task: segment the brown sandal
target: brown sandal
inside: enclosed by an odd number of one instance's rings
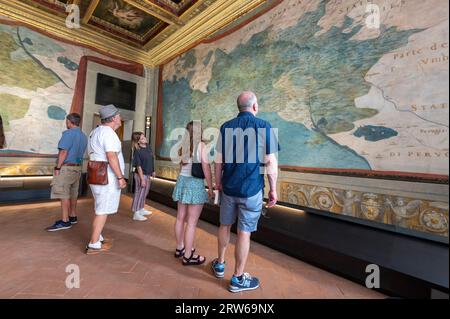
[[[98,254],[99,253],[109,251],[112,247],[112,242],[106,242],[101,245],[101,248],[97,249],[89,247],[89,245],[86,246],[86,248],[85,253],[88,255]]]
[[[183,260],[182,262],[183,266],[200,265],[204,264],[206,262],[206,258],[204,256],[198,255],[194,255],[195,249],[193,249],[190,257],[188,258],[185,257],[187,256],[183,256]],[[200,259],[203,258],[203,260]]]
[[[112,238],[104,237],[103,241],[101,241],[102,244],[106,244],[110,243],[112,244],[114,240]]]

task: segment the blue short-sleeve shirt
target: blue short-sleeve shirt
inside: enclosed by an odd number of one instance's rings
[[[280,150],[277,133],[267,121],[258,118],[249,112],[241,112],[238,117],[225,123],[221,126],[219,139],[216,148],[222,155],[223,166],[222,183],[223,191],[226,195],[241,198],[248,198],[254,196],[264,189],[264,159],[265,155],[273,154]]]
[[[82,163],[88,140],[86,136],[79,127],[74,127],[76,128],[69,129],[63,132],[62,136],[58,144],[58,149],[62,150],[66,150],[68,153],[66,158],[63,164],[80,164]]]

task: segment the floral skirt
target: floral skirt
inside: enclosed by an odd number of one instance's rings
[[[190,205],[200,205],[204,204],[209,201],[208,194],[205,188],[204,181],[205,180],[193,177],[189,177],[180,175],[177,180],[176,186],[173,193],[172,197],[175,202],[179,202],[183,204]]]

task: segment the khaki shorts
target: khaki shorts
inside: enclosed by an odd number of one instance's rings
[[[50,186],[52,186],[51,193],[51,199],[65,199],[78,198],[79,184],[81,176],[81,167],[73,166],[63,166],[60,171],[59,176],[54,176]]]

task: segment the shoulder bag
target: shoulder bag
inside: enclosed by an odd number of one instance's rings
[[[102,161],[89,161],[88,163],[87,172],[87,176],[88,184],[93,185],[107,185],[109,181],[108,180],[108,172],[107,170],[108,166],[108,162]]]
[[[201,159],[199,163],[195,160],[198,156],[195,155],[198,155],[198,151],[199,147],[197,145],[197,149],[196,147],[193,157],[193,160],[191,172],[191,175],[196,178],[205,179],[205,175],[203,169]]]

